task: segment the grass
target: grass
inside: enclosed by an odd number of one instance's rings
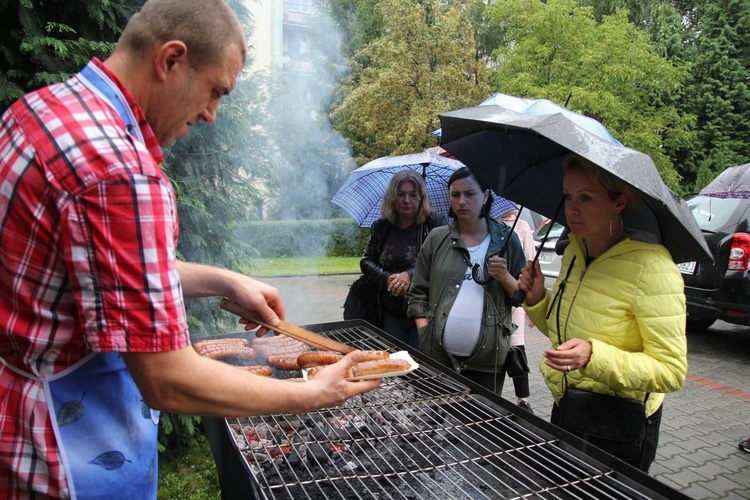
[[[160,458],[159,470],[158,499],[199,500],[218,500],[222,497],[216,467],[206,437],[201,434],[197,439],[196,445],[186,450],[174,451]]]
[[[201,434],[195,446],[185,450],[172,450],[165,456],[160,457],[158,499],[217,500],[221,498],[220,486],[214,460],[205,436]],[[319,258],[303,257],[291,257],[289,258],[253,259],[252,265],[240,271],[256,277],[267,277],[318,274],[337,274],[360,273],[360,257],[323,257]]]
[[[253,259],[251,264],[240,271],[256,277],[266,277],[300,275],[316,275],[339,274],[360,273],[359,263],[362,257],[280,257],[278,258],[263,258]]]

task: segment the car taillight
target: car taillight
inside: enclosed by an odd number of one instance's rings
[[[743,271],[748,270],[750,258],[750,234],[742,233],[736,233],[733,235],[732,246],[729,255],[728,270]]]

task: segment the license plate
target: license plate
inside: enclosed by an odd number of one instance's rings
[[[682,274],[692,275],[695,273],[696,263],[697,262],[683,262],[676,265]]]
[[[555,254],[551,252],[546,251],[542,251],[539,256],[539,260],[546,263],[549,263],[553,261],[555,257]]]

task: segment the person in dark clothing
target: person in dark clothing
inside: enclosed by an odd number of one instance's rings
[[[447,223],[445,216],[433,213],[426,191],[424,180],[417,172],[407,169],[394,174],[385,193],[381,209],[381,217],[372,226],[370,239],[360,265],[362,272],[369,280],[378,282],[380,286],[379,300],[381,309],[383,330],[414,348],[419,349],[417,329],[414,321],[407,316],[407,298],[418,253],[424,240],[431,229]]]

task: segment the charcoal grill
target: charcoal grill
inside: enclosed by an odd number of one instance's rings
[[[557,499],[643,499],[688,497],[552,425],[449,370],[365,322],[356,320],[305,326],[312,330],[359,349],[408,350],[421,368],[402,377],[385,379],[378,389],[353,398],[340,407],[297,415],[267,415],[256,417],[224,419],[204,418],[204,426],[217,466],[223,499],[369,498],[446,499],[552,498]]]

